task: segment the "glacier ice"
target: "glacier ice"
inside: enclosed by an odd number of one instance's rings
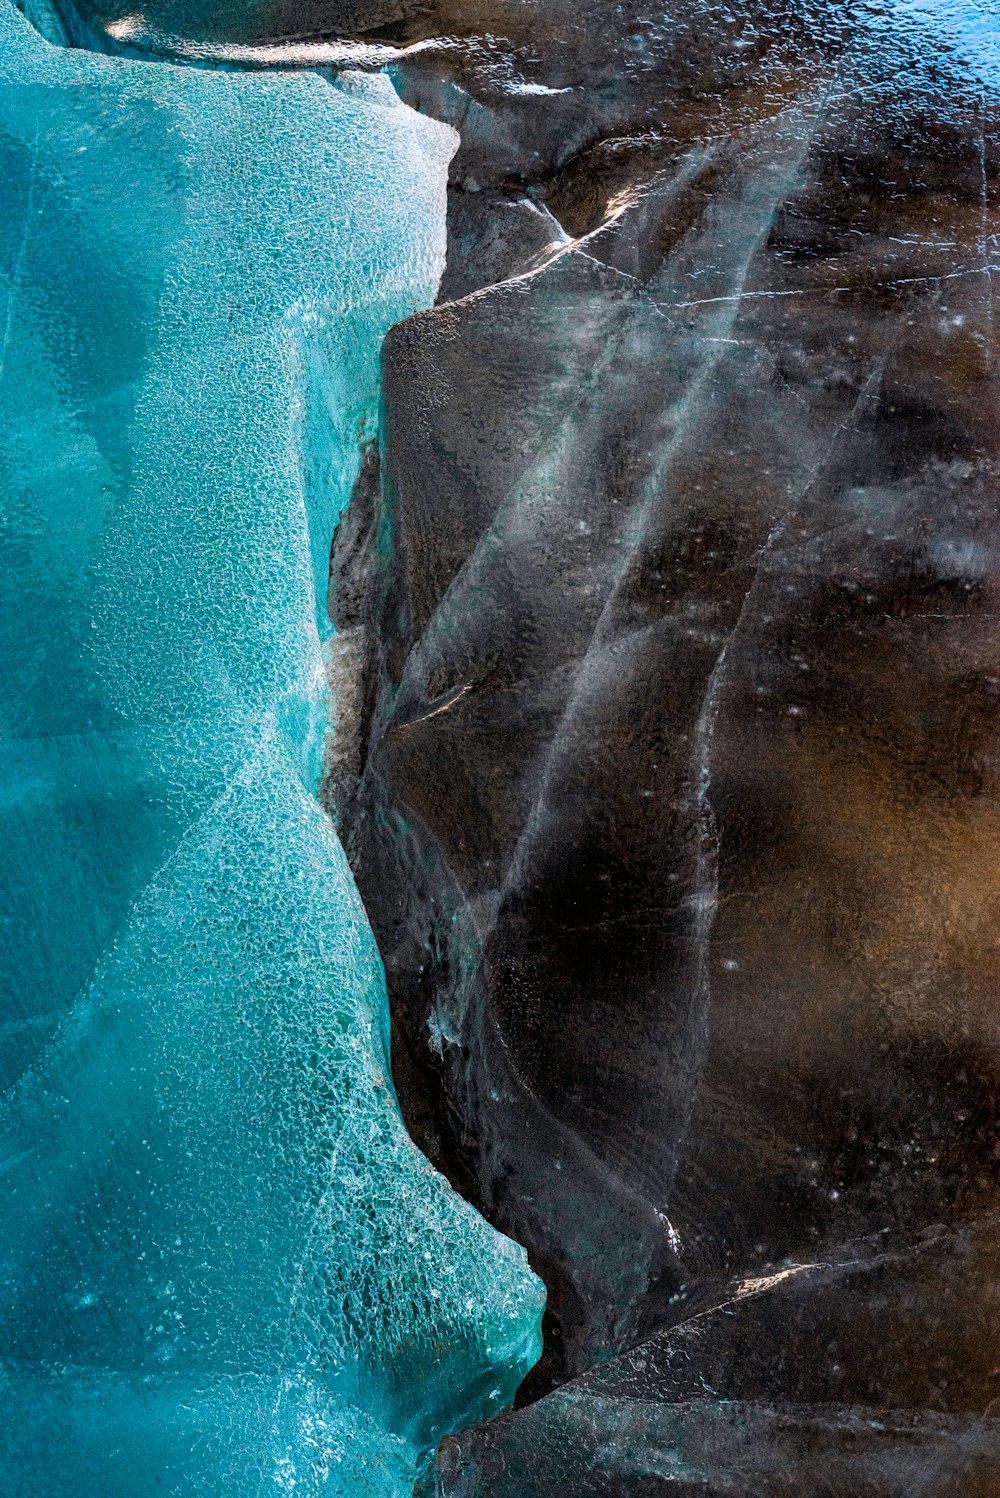
[[[335,831],[315,800],[329,709],[325,591],[330,537],[377,415],[379,346],[388,326],[433,298],[443,259],[443,186],[454,135],[401,105],[386,80],[297,74],[248,77],[94,56],[49,45],[6,0],[0,8],[0,455],[4,540],[0,905],[4,927],[0,1272],[0,1492],[61,1495],[406,1493],[420,1452],[443,1430],[502,1406],[537,1355],[541,1290],[518,1249],[458,1198],[405,1136],[390,1073],[382,965]]]
[[[22,0],[50,38],[221,67],[390,66],[395,88],[422,112],[452,123],[446,270],[387,338],[378,449],[369,449],[339,529],[331,597],[339,636],[315,607],[316,664],[341,695],[321,793],[338,825],[389,975],[396,1088],[415,1140],[494,1222],[525,1244],[550,1287],[544,1350],[518,1406],[447,1439],[423,1476],[440,1498],[992,1498],[997,1490],[997,205],[1000,204],[1000,112],[990,0]],[[56,286],[75,308],[42,373],[15,357],[21,409],[12,431],[38,466],[37,414],[86,430],[107,469],[91,561],[71,523],[45,533],[49,604],[16,610],[7,647],[20,651],[19,684],[32,678],[29,620],[45,618],[39,682],[97,685],[59,735],[36,732],[10,747],[21,833],[7,909],[51,905],[47,956],[24,948],[9,1071],[29,1073],[9,1120],[17,1315],[63,1360],[8,1359],[6,1472],[41,1472],[51,1431],[77,1488],[140,1490],[172,1463],[172,1482],[348,1490],[409,1483],[416,1447],[442,1429],[494,1411],[514,1379],[478,1383],[370,1297],[379,1284],[403,1293],[409,1243],[407,1170],[425,1170],[387,1113],[355,1113],[316,1099],[357,1089],[355,1063],[385,1077],[381,996],[373,1006],[365,967],[382,980],[364,919],[314,790],[322,692],[276,683],[250,702],[289,567],[234,571],[255,581],[218,636],[209,627],[230,598],[200,507],[211,467],[231,460],[201,441],[157,537],[118,503],[150,492],[149,461],[179,452],[164,412],[215,399],[203,427],[258,450],[289,431],[307,520],[301,546],[282,522],[287,555],[307,564],[304,597],[324,582],[329,532],[370,431],[375,384],[346,419],[367,344],[304,293],[272,383],[267,430],[186,373],[154,395],[162,341],[115,382],[117,405],[82,397],[66,375],[93,365],[115,310],[137,294],[106,295],[96,337],[82,322],[88,262],[107,270],[136,257],[61,229],[45,299],[17,301],[48,337]],[[162,286],[136,326],[250,324],[247,310],[177,281],[170,182],[153,190],[155,150],[117,197],[163,198]],[[134,1277],[171,1244],[182,1266],[198,1213],[222,1202],[226,1235],[191,1277]],[[471,1284],[472,1319],[515,1307],[494,1239]],[[231,248],[257,236],[255,209],[230,190],[205,219]],[[60,1193],[99,1240],[56,1232],[46,1159],[87,1180]],[[400,1149],[377,1205],[378,1264],[355,1203],[376,1211],[360,1160]],[[328,952],[339,1022],[308,1047],[303,1021],[324,1009],[311,953]],[[271,1268],[294,1239],[288,1327],[278,1358],[267,1287],[289,1283]],[[73,488],[81,443],[60,438],[41,508]],[[283,1178],[267,1196],[271,1255],[246,1251],[260,1200],[233,1183]],[[344,77],[323,96],[393,110],[383,84]],[[284,889],[307,915],[276,945],[264,904]],[[273,213],[272,253],[307,233],[313,205]],[[288,171],[314,170],[327,125],[287,143]],[[15,282],[47,248],[6,228]],[[8,171],[24,207],[58,174]],[[299,1190],[273,1162],[308,1137]],[[211,597],[176,582],[200,546]],[[357,201],[353,169],[324,194],[328,212]],[[37,981],[76,961],[62,1006]],[[449,1283],[439,1226],[427,1295]],[[251,81],[171,83],[254,98]],[[134,1256],[102,1235],[106,1220],[138,1235]],[[279,286],[320,281],[321,250]],[[258,80],[301,101],[317,80]],[[303,108],[271,116],[265,153]],[[91,1118],[132,1120],[108,1143]],[[141,1127],[147,1089],[165,1123]]]

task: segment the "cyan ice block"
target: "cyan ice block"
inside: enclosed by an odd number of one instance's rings
[[[444,187],[453,134],[402,106],[385,80],[232,73],[122,61],[49,46],[6,0],[0,4],[0,487],[3,509],[0,736],[2,975],[0,1149],[0,1494],[7,1495],[385,1495],[408,1491],[418,1455],[442,1430],[502,1406],[537,1353],[541,1290],[519,1249],[493,1232],[437,1175],[407,1139],[391,1087],[382,965],[335,832],[314,798],[327,722],[325,584],[330,537],[377,414],[379,345],[389,325],[432,299],[443,260]]]

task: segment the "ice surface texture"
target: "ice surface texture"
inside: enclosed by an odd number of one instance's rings
[[[997,1498],[1000,1421],[997,954],[1000,950],[997,619],[1000,606],[996,315],[1000,113],[988,5],[765,0],[301,0],[159,0],[134,13],[127,0],[86,0],[90,43],[257,66],[338,55],[385,62],[405,99],[462,131],[449,171],[449,249],[438,305],[401,323],[388,337],[380,456],[370,453],[336,544],[337,678],[352,702],[328,760],[328,785],[390,977],[396,1082],[415,1138],[531,1254],[551,1288],[545,1355],[523,1393],[545,1397],[445,1442],[432,1483],[457,1498]]]
[[[418,1451],[444,1429],[502,1406],[536,1355],[540,1291],[519,1248],[498,1236],[447,1187],[405,1136],[388,1069],[386,1000],[381,963],[337,838],[315,798],[327,721],[325,588],[330,537],[376,415],[379,347],[389,325],[433,298],[443,258],[443,190],[452,132],[409,111],[382,80],[233,76],[95,57],[48,46],[5,1],[0,12],[0,461],[4,501],[2,909],[4,940],[0,1372],[0,1492],[6,1495],[369,1494],[408,1492]]]

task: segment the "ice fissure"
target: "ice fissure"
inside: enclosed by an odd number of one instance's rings
[[[389,326],[433,299],[444,257],[444,185],[453,132],[412,112],[381,78],[235,74],[131,61],[50,44],[5,0],[0,15],[2,424],[0,454],[4,502],[2,888],[5,952],[0,1156],[5,1191],[0,1256],[0,1489],[12,1495],[262,1494],[405,1495],[442,1432],[502,1408],[537,1355],[542,1293],[520,1250],[459,1199],[406,1136],[391,1080],[383,966],[333,825],[317,801],[329,710],[328,667],[334,647],[325,601],[330,539],[378,416],[380,345]]]

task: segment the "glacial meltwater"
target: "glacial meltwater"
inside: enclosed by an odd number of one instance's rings
[[[537,1354],[542,1293],[521,1249],[493,1231],[427,1163],[403,1131],[390,1073],[383,966],[333,826],[315,799],[330,711],[325,588],[331,535],[377,421],[380,343],[391,324],[432,301],[443,264],[445,179],[455,133],[403,106],[382,77],[228,73],[100,56],[49,44],[8,1],[0,0],[0,457],[3,527],[0,915],[4,936],[0,1246],[0,1489],[5,1498],[123,1498],[280,1493],[380,1498],[410,1492],[421,1456],[444,1431],[503,1407]]]

